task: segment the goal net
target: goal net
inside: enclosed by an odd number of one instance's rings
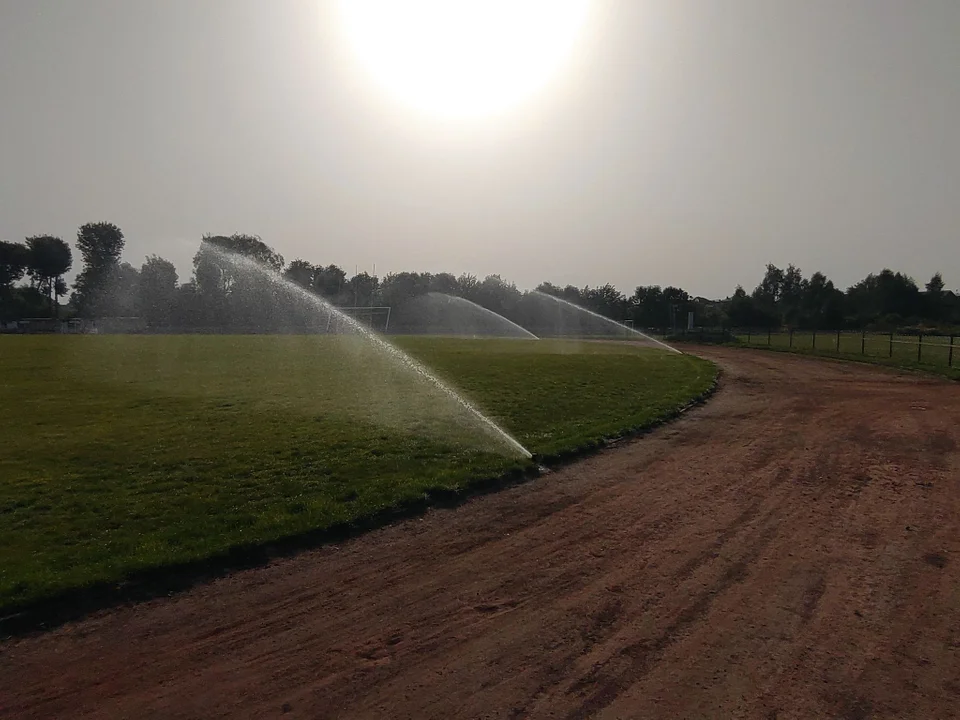
[[[336,309],[345,315],[380,333],[387,333],[389,329],[391,306],[376,306],[374,307],[337,307]],[[339,334],[351,331],[349,322],[341,316],[332,313],[327,316],[326,331]]]

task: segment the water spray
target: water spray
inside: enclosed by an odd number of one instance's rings
[[[457,405],[488,435],[510,450],[511,454],[531,459],[532,455],[525,447],[468,401],[434,375],[421,363],[405,353],[359,321],[343,312],[327,301],[285,278],[278,272],[247,257],[227,251],[213,244],[205,242],[201,246],[203,250],[230,264],[236,269],[253,273],[321,310],[334,315],[342,323],[354,331],[376,349],[386,354],[419,379],[440,392],[449,400]]]

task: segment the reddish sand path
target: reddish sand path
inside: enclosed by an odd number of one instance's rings
[[[121,609],[41,635],[0,645],[0,716],[23,718],[316,718],[845,717],[960,717],[960,385],[787,355],[706,350],[726,371],[721,390],[709,404],[664,429],[516,488],[252,571],[239,573],[175,597]]]

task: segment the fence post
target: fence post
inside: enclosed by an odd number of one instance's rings
[[[836,350],[838,354],[840,353],[841,331],[839,330],[837,331],[836,342]]]
[[[865,355],[865,348],[866,332],[862,330],[861,345],[861,355]]]
[[[812,349],[816,351],[816,339],[817,333],[816,329],[813,329],[812,334]]]
[[[953,362],[954,338],[952,334],[950,337],[950,341],[948,355],[948,366],[952,368]]]
[[[792,349],[793,345],[793,337],[794,331],[792,327],[789,332],[789,349]]]
[[[923,333],[921,332],[918,336],[918,352],[917,359],[918,363],[922,361],[922,345]]]
[[[772,343],[771,341],[772,335],[772,331],[769,327],[768,329],[767,338],[768,343],[768,347],[770,347]]]
[[[892,358],[893,352],[894,334],[891,332],[889,335],[889,357]]]
[[[747,331],[747,341],[748,345],[751,344],[751,331],[749,328]]]

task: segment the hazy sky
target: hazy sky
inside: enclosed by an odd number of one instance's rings
[[[256,233],[285,256],[379,272],[410,270],[497,273],[525,288],[544,280],[575,285],[613,283],[628,293],[638,284],[678,284],[694,294],[725,297],[739,282],[752,289],[767,262],[824,271],[842,288],[885,266],[910,272],[921,284],[940,269],[949,288],[960,287],[960,3],[956,0],[596,0],[592,21],[566,73],[523,107],[493,120],[469,123],[431,119],[397,106],[359,71],[322,0],[0,0],[0,239],[19,240],[28,234],[53,233],[73,242],[78,224],[89,221],[115,221],[128,236],[124,259],[138,266],[152,252],[174,260],[184,281],[202,234]]]

